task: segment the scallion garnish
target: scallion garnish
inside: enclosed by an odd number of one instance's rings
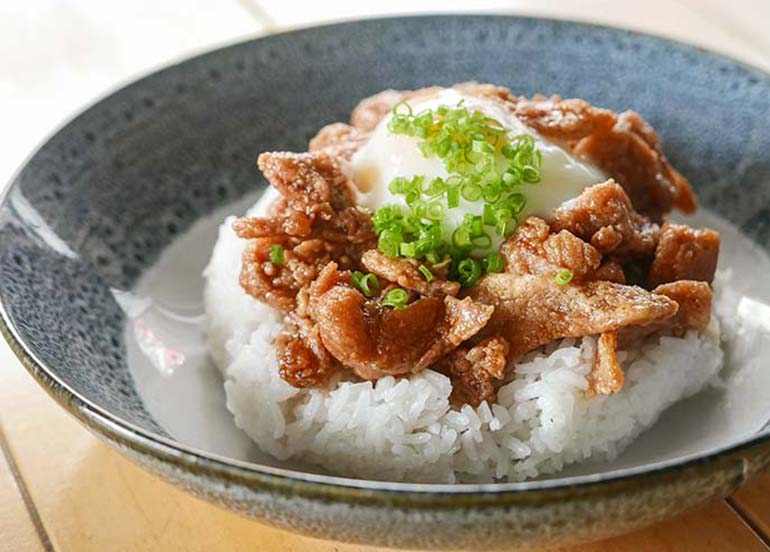
[[[387,292],[381,303],[384,306],[389,306],[397,309],[401,309],[405,308],[408,300],[408,295],[406,291],[400,288],[394,288]]]
[[[432,282],[435,278],[434,274],[424,265],[419,265],[418,269],[419,271],[424,277],[427,282]]]
[[[270,262],[274,265],[283,265],[285,262],[285,256],[283,247],[280,245],[272,245],[270,249],[269,256]]]
[[[556,275],[555,279],[555,283],[560,286],[566,286],[572,281],[573,277],[573,273],[568,270],[562,270]]]
[[[351,274],[351,281],[365,296],[370,298],[379,293],[380,287],[379,281],[376,275],[370,273],[366,274],[358,271],[353,271]]]
[[[389,192],[401,196],[406,206],[388,205],[376,210],[372,219],[380,250],[388,256],[425,259],[433,265],[451,259],[450,278],[459,280],[465,288],[473,285],[484,272],[502,272],[503,264],[498,253],[490,252],[482,263],[471,256],[474,252],[489,250],[493,243],[490,232],[494,231],[502,238],[508,237],[518,224],[517,217],[527,205],[520,186],[541,181],[542,156],[532,135],[511,135],[499,122],[477,110],[472,112],[460,102],[454,107],[443,105],[416,113],[408,103],[402,102],[394,106],[388,128],[391,133],[418,138],[417,146],[424,157],[439,157],[450,176],[444,178],[430,178],[420,175],[412,177],[396,177],[389,184]],[[447,211],[459,207],[462,201],[482,204],[481,215],[466,215],[460,225],[454,228],[444,228]]]
[[[477,260],[469,257],[459,262],[457,266],[457,270],[459,277],[459,281],[464,288],[472,287],[482,275],[482,270],[481,263]]]
[[[504,266],[502,258],[498,252],[492,252],[483,260],[484,268],[485,273],[499,273],[503,271]]]

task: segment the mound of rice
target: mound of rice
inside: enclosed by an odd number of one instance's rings
[[[451,384],[446,376],[429,370],[407,379],[384,378],[374,382],[339,381],[332,390],[298,390],[282,380],[278,373],[278,363],[272,341],[281,331],[281,314],[249,297],[237,283],[244,242],[231,231],[232,217],[220,227],[219,238],[205,275],[205,305],[208,321],[208,342],[212,356],[224,375],[228,407],[236,422],[264,451],[281,460],[293,458],[324,467],[335,474],[373,479],[422,482],[490,482],[498,480],[522,480],[561,470],[565,465],[588,460],[611,460],[641,432],[652,425],[667,406],[704,388],[715,378],[724,362],[716,319],[706,333],[689,332],[684,338],[652,337],[634,350],[619,353],[627,377],[622,391],[612,396],[585,397],[596,344],[595,338],[567,339],[527,355],[516,364],[514,380],[500,389],[497,404],[451,410],[449,403]]]

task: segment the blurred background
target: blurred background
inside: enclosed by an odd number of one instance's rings
[[[661,35],[722,52],[770,70],[770,1],[764,0],[589,0],[391,0],[374,2],[362,0],[134,0],[129,2],[110,0],[3,0],[0,4],[0,115],[4,131],[0,135],[0,187],[5,184],[26,156],[41,140],[81,108],[117,87],[166,64],[213,47],[292,28],[353,18],[409,13],[464,12],[525,14],[594,22]]]

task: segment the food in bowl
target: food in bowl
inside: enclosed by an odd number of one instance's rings
[[[453,87],[384,92],[362,101],[352,114],[351,124],[335,123],[320,130],[305,153],[267,152],[259,155],[258,166],[272,186],[245,217],[225,220],[206,272],[205,300],[210,353],[224,374],[228,406],[237,423],[262,449],[280,460],[295,459],[322,467],[336,474],[386,480],[444,482],[523,480],[559,471],[569,464],[613,458],[671,404],[710,385],[724,364],[712,287],[719,251],[719,233],[670,222],[671,211],[695,212],[697,200],[687,180],[668,163],[655,131],[636,112],[615,113],[575,99],[514,97],[507,88],[467,82]]]

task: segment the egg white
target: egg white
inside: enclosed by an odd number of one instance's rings
[[[532,135],[542,155],[542,181],[536,184],[522,184],[520,191],[528,200],[518,220],[530,215],[546,217],[556,208],[575,198],[587,187],[605,181],[606,177],[599,169],[589,163],[578,159],[562,148],[540,136],[537,132],[525,125],[498,100],[464,94],[455,89],[449,88],[427,96],[412,99],[409,103],[414,113],[444,105],[455,107],[461,100],[471,113],[477,110],[494,119],[515,135],[522,134]],[[403,197],[389,193],[388,185],[393,178],[423,175],[429,179],[449,176],[440,158],[424,158],[417,146],[418,138],[392,134],[387,127],[392,116],[388,115],[378,125],[370,138],[352,158],[353,177],[359,192],[359,204],[373,211],[385,205],[406,205]],[[461,223],[466,214],[482,215],[483,201],[469,202],[461,198],[459,207],[448,210],[443,223],[445,236],[451,235],[451,231]],[[492,248],[497,249],[502,240],[491,227]]]

